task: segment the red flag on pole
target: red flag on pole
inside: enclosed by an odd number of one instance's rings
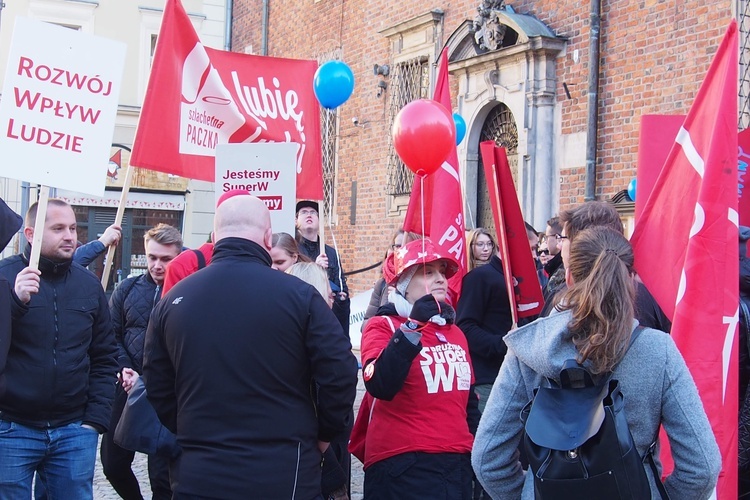
[[[637,223],[632,240],[637,271],[664,311],[673,321],[672,336],[684,357],[697,386],[722,454],[722,469],[717,488],[718,499],[737,499],[738,366],[737,351],[738,299],[737,124],[738,43],[736,22],[732,20],[659,177]]]
[[[323,199],[319,105],[314,95],[312,82],[317,66],[317,62],[257,56],[216,50],[204,47],[179,0],[167,0],[158,39],[151,72],[131,157],[132,165],[200,180],[215,181],[215,149],[218,144],[249,142],[295,142],[301,145],[297,157],[297,199]]]
[[[544,304],[543,295],[530,249],[525,225],[505,149],[497,146],[493,141],[485,141],[479,145],[488,186],[489,197],[498,238],[501,259],[508,286],[508,293],[514,324],[521,318],[529,317],[540,313]]]
[[[462,193],[457,152],[454,146],[447,159],[437,171],[424,179],[424,191],[423,193],[419,176],[415,178],[404,223],[403,230],[422,234],[422,219],[424,215],[424,232],[439,248],[442,253],[450,254],[459,262],[459,270],[449,281],[453,304],[457,303],[461,288],[461,281],[466,272],[465,228]],[[441,104],[448,110],[452,109],[449,89],[447,50],[442,51],[433,99]],[[422,207],[422,197],[424,197],[424,207]]]

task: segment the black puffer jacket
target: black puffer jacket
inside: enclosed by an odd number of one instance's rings
[[[120,371],[125,367],[132,368],[140,374],[142,370],[144,341],[150,315],[154,305],[159,301],[160,289],[148,273],[139,276],[128,278],[118,285],[111,296],[109,304],[113,327],[118,350],[118,362]]]
[[[0,408],[4,419],[35,427],[56,427],[80,420],[104,432],[109,427],[116,377],[116,349],[106,298],[98,279],[92,272],[71,261],[55,263],[42,257],[39,263],[41,278],[39,293],[33,295],[28,304],[23,304],[13,292],[12,309],[12,334],[6,369],[7,392],[0,400]],[[15,282],[16,275],[28,265],[29,246],[23,254],[0,260],[0,274],[10,282]]]

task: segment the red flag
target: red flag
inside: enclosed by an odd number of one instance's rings
[[[675,141],[677,134],[685,119],[685,115],[642,115],[641,120],[638,150],[637,178],[635,208],[635,221],[637,222],[649,196]]]
[[[723,467],[717,489],[719,499],[737,499],[737,441],[738,391],[737,368],[738,283],[737,118],[738,46],[736,21],[732,21],[681,129],[671,152],[637,223],[632,240],[638,272],[666,314],[673,319],[672,336],[683,355],[695,381],[721,451]]]
[[[450,254],[459,262],[459,270],[449,281],[453,304],[457,303],[461,288],[461,281],[466,272],[467,265],[465,243],[465,227],[461,183],[459,173],[459,164],[456,148],[454,147],[441,168],[423,180],[419,177],[415,178],[404,223],[404,230],[422,234],[422,219],[424,215],[424,234],[436,244],[442,253]],[[447,109],[451,109],[447,53],[444,49],[441,55],[440,62],[433,99],[441,104]],[[422,207],[422,195],[424,195],[424,207]]]
[[[297,198],[323,199],[319,107],[313,92],[313,77],[317,67],[317,62],[266,57],[221,51],[204,47],[179,0],[167,0],[158,39],[148,86],[131,157],[131,165],[202,180],[215,181],[215,149],[218,144],[248,142],[295,142],[300,144],[297,159]]]
[[[479,145],[486,177],[495,226],[497,230],[498,242],[510,299],[514,324],[520,318],[529,317],[540,313],[544,304],[543,295],[530,249],[525,225],[505,149],[497,146],[493,141],[485,141]],[[511,276],[513,280],[506,279]]]

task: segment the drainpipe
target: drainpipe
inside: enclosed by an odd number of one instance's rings
[[[262,36],[261,55],[265,56],[268,55],[268,32],[269,10],[269,0],[263,0],[262,5],[262,24],[261,28],[262,32]]]
[[[224,51],[231,51],[232,47],[232,27],[233,5],[233,0],[226,0],[225,11],[225,36]]]
[[[585,201],[595,200],[596,188],[597,135],[598,125],[598,97],[600,50],[600,30],[601,0],[592,0],[590,14],[590,29],[588,91],[587,143],[586,152],[586,164]]]

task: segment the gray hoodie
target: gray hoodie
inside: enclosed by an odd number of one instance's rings
[[[683,500],[708,498],[715,487],[721,466],[720,453],[694,382],[681,355],[670,336],[658,330],[645,329],[613,372],[613,378],[619,380],[625,397],[625,412],[638,452],[643,455],[655,436],[660,422],[665,427],[670,443],[676,470],[664,482],[671,498]],[[577,357],[576,349],[566,332],[571,316],[570,312],[563,312],[534,322],[504,336],[508,351],[489,398],[476,435],[472,455],[472,463],[478,479],[493,498],[534,500],[533,477],[522,470],[518,457],[517,447],[524,433],[519,414],[545,376],[557,380],[564,361]],[[644,466],[652,484],[652,499],[660,499],[648,464]],[[657,450],[655,459],[660,468]],[[633,328],[639,324],[634,319]]]

